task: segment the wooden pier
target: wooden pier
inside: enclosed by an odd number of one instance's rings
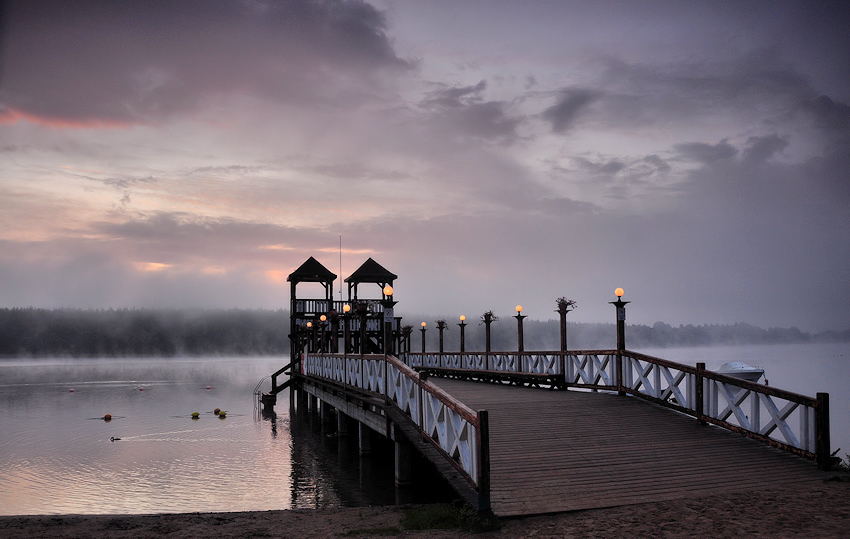
[[[615,506],[748,489],[765,489],[796,482],[823,480],[826,475],[810,462],[718,427],[700,425],[690,417],[640,399],[600,393],[550,390],[432,378],[431,382],[474,409],[487,409],[489,416],[490,467],[490,499],[493,512],[501,516],[536,514]]]
[[[624,505],[746,489],[762,489],[823,479],[831,464],[828,395],[807,396],[706,370],[705,364],[685,365],[631,351],[625,347],[625,305],[622,289],[616,290],[617,348],[610,350],[567,350],[566,316],[574,303],[561,297],[557,300],[561,334],[560,351],[524,351],[521,308],[517,306],[518,348],[511,352],[492,352],[489,345],[490,311],[482,316],[487,338],[485,352],[465,352],[461,319],[461,352],[444,352],[442,336],[446,321],[438,321],[440,351],[426,353],[424,322],[421,353],[411,351],[411,328],[394,315],[393,280],[398,278],[370,258],[348,278],[349,301],[333,300],[334,275],[312,257],[287,278],[291,283],[291,363],[272,374],[272,392],[258,396],[264,409],[274,407],[277,393],[289,387],[295,399],[315,399],[314,406],[335,408],[340,427],[346,425],[346,416],[358,420],[361,455],[369,451],[369,433],[373,431],[395,442],[395,482],[402,486],[410,480],[410,451],[419,450],[471,506],[501,516],[527,515]],[[317,283],[325,289],[322,298],[299,298],[295,290],[298,283]],[[358,286],[377,283],[382,295],[371,299],[358,298]]]

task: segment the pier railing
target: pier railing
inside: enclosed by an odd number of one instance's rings
[[[569,389],[573,388],[612,391],[645,399],[695,417],[700,423],[711,423],[792,453],[817,461],[823,469],[829,466],[830,454],[828,393],[818,393],[816,397],[810,397],[728,376],[705,369],[704,363],[690,366],[626,350],[578,350],[537,352],[409,353],[404,356],[405,362],[415,369],[442,376]]]
[[[393,356],[377,355],[350,356],[339,354],[317,354],[309,353],[303,355],[301,365],[303,375],[323,380],[360,393],[381,398],[405,414],[420,430],[423,440],[431,444],[455,467],[478,494],[480,510],[489,507],[489,432],[487,412],[483,410],[475,412],[430,382],[426,372],[418,372]]]

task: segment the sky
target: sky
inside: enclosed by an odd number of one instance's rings
[[[556,298],[566,297],[578,303],[571,322],[614,322],[614,288],[624,287],[629,323],[712,324],[746,323],[816,331],[850,329],[850,10],[847,3],[810,1],[503,1],[481,2],[431,1],[154,1],[5,2],[0,53],[0,307],[87,308],[288,308],[288,275],[312,255],[339,276],[338,284],[370,256],[395,274],[396,314],[479,317],[486,310],[509,317],[518,303],[532,320],[555,318]]]

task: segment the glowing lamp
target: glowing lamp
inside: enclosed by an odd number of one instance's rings
[[[521,313],[523,309],[521,305],[517,305],[516,307],[516,311],[517,313]]]
[[[343,311],[346,313],[350,312],[351,308],[352,307],[348,304],[344,304],[343,307]]]
[[[460,321],[463,322],[464,322],[466,318],[465,315],[461,315],[460,317]]]
[[[624,292],[623,288],[616,288],[615,293],[615,295],[619,298],[623,296]]]
[[[324,314],[320,316],[320,321],[325,322],[327,319],[326,314],[325,316]]]
[[[383,292],[385,296],[392,296],[393,294],[393,288],[389,285],[387,285],[383,288]]]
[[[426,327],[426,322],[422,321],[424,322],[421,322],[421,327],[424,328]]]
[[[306,323],[307,328],[312,328],[312,322],[307,322],[307,325]]]

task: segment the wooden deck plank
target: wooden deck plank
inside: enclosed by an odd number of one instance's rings
[[[821,480],[826,476],[813,463],[714,426],[701,426],[691,417],[640,399],[607,393],[550,390],[432,378],[434,383],[474,410],[488,409],[490,424],[491,496],[494,513],[509,516],[606,507],[747,489],[763,489],[805,481]]]

